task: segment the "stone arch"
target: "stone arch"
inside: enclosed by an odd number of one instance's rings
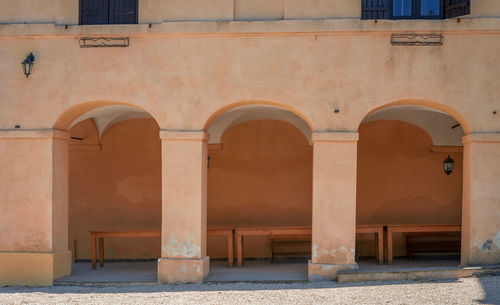
[[[220,143],[220,140],[223,133],[234,125],[245,122],[255,120],[269,119],[282,121],[290,123],[302,132],[310,144],[313,131],[312,123],[303,114],[289,106],[280,103],[265,101],[244,101],[231,104],[220,109],[210,116],[210,118],[205,122],[204,130],[210,134],[209,143],[214,144]]]
[[[410,107],[414,107],[427,110],[445,114],[453,118],[459,123],[463,130],[465,135],[471,134],[472,129],[469,123],[463,115],[456,110],[449,106],[437,102],[426,100],[409,98],[396,101],[379,106],[369,111],[369,112],[362,116],[357,125],[358,127],[368,118],[375,113],[388,108],[401,106]]]
[[[71,107],[62,112],[52,127],[59,130],[67,131],[79,122],[89,118],[93,119],[99,132],[99,136],[101,137],[109,127],[124,120],[136,118],[153,118],[158,124],[158,120],[151,112],[144,108],[131,103],[118,101],[89,101]]]

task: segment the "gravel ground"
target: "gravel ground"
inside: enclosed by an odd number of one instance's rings
[[[333,282],[293,283],[234,283],[171,285],[134,285],[112,286],[57,286],[41,288],[11,287],[0,288],[0,304],[401,304],[500,304],[500,276],[485,276],[481,277],[426,282],[422,281],[387,282],[340,284]]]

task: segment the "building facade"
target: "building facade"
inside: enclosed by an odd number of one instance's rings
[[[0,284],[52,285],[53,280],[70,274],[72,257],[89,259],[89,231],[101,229],[161,229],[161,240],[113,241],[106,256],[113,258],[158,258],[158,280],[165,283],[202,281],[209,271],[209,257],[224,257],[220,239],[207,240],[207,226],[312,226],[312,251],[308,269],[309,279],[335,278],[337,270],[356,268],[355,251],[371,253],[370,241],[356,238],[356,224],[393,224],[416,223],[461,224],[461,265],[500,263],[500,7],[497,0],[145,0],[125,1],[47,0],[0,0]],[[267,257],[266,240],[249,239],[246,256]],[[455,161],[452,174],[445,175],[442,162],[449,156]],[[21,64],[33,54],[30,74]],[[395,251],[404,254],[403,241],[397,242]]]

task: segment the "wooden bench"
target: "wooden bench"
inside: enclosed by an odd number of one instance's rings
[[[356,225],[356,235],[363,234],[375,234],[375,258],[379,264],[383,264],[384,259],[383,250],[383,246],[384,226],[382,225]],[[359,259],[359,251],[356,247],[355,256],[356,261],[360,260]],[[356,246],[359,245],[356,241]]]
[[[235,228],[236,242],[236,256],[238,268],[242,266],[244,258],[243,251],[243,242],[245,236],[265,236],[269,237],[278,236],[289,236],[295,238],[298,236],[312,236],[312,227],[249,227],[245,228]]]
[[[410,261],[414,254],[420,254],[447,255],[460,255],[461,249],[461,235],[444,235],[440,234],[438,235],[431,233],[412,233],[410,234],[405,234],[406,240],[407,257]]]
[[[454,225],[432,224],[414,224],[410,225],[387,225],[388,252],[388,264],[393,264],[393,233],[397,232],[406,233],[432,233],[455,232],[461,232],[461,225]]]
[[[91,246],[90,244],[91,252],[91,259],[92,269],[96,269],[97,264],[96,263],[97,249],[99,252],[99,266],[102,267],[104,266],[104,238],[134,238],[157,237],[161,237],[161,230],[115,230],[113,231],[90,231],[91,239]],[[96,249],[96,241],[100,242]]]
[[[212,236],[226,236],[227,244],[228,267],[233,267],[234,261],[234,232],[233,228],[217,228],[213,227],[215,228],[208,228],[207,231],[207,235]]]
[[[272,235],[268,236],[270,244],[271,252],[271,262],[273,262],[276,257],[292,258],[293,257],[307,258],[311,256],[311,241],[312,235]]]
[[[97,251],[99,254],[99,266],[104,267],[104,238],[134,238],[157,237],[161,237],[161,230],[109,230],[107,231],[90,231],[91,243],[90,247],[91,249],[91,259],[92,269],[96,269]],[[234,251],[233,240],[234,236],[232,228],[207,228],[207,235],[218,235],[227,236],[228,254],[228,263],[229,267],[232,267],[234,262]],[[98,245],[96,248],[96,243],[98,240]]]

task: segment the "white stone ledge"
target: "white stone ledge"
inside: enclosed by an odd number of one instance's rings
[[[326,132],[314,132],[312,136],[312,141],[313,143],[318,142],[357,142],[359,139],[359,133],[357,132],[351,132],[333,131],[330,131]]]
[[[493,132],[489,133],[486,132],[482,133],[474,133],[464,136],[462,139],[463,144],[474,143],[500,143],[500,132]]]
[[[160,138],[164,141],[208,141],[208,136],[206,132],[204,131],[190,131],[178,130],[180,131],[174,130],[161,130],[159,134]]]
[[[9,139],[36,139],[51,138],[58,139],[69,140],[70,136],[69,132],[67,132],[55,129],[27,129],[29,130],[21,129],[10,129],[8,130],[0,130],[0,140]]]

